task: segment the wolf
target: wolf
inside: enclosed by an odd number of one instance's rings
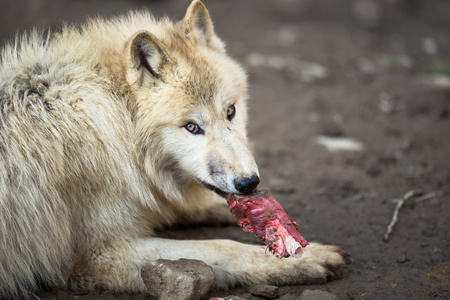
[[[263,283],[282,285],[325,282],[342,276],[349,262],[345,254],[339,247],[313,243],[305,249],[302,259],[278,259],[266,252],[262,246],[244,244],[228,240],[195,241],[155,238],[155,229],[172,224],[228,224],[234,222],[223,197],[230,193],[250,194],[259,184],[259,172],[248,145],[246,129],[247,117],[247,86],[246,73],[238,63],[228,56],[224,44],[216,34],[209,13],[201,1],[193,0],[182,21],[174,22],[166,18],[157,20],[147,11],[132,12],[112,19],[95,18],[79,26],[65,25],[61,30],[52,33],[33,30],[5,46],[1,53],[0,78],[0,298],[25,296],[42,286],[60,288],[104,289],[121,292],[146,292],[146,287],[139,272],[146,263],[159,259],[176,260],[182,258],[201,260],[213,268],[217,285],[230,287]]]

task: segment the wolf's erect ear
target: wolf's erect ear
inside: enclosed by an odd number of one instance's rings
[[[208,11],[204,5],[200,0],[194,0],[190,5],[187,10],[186,14],[182,21],[185,27],[185,31],[189,38],[194,40],[199,43],[209,46],[211,48],[224,52],[225,47],[223,42],[218,38],[214,31],[214,27],[209,15]]]
[[[164,65],[168,62],[168,58],[164,49],[160,41],[148,31],[139,31],[131,38],[126,50],[127,54],[127,75],[126,73],[127,81],[131,84],[137,83],[142,85],[146,80],[157,80],[162,79],[161,73],[160,73]]]

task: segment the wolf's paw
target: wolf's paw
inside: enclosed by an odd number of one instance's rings
[[[342,278],[348,266],[351,262],[350,254],[346,252],[340,247],[332,245],[324,245],[316,243],[312,243],[304,249],[303,257],[299,260],[304,260],[304,267],[311,270],[311,272],[307,272],[307,276],[305,280],[307,284],[320,284],[329,281]]]
[[[322,284],[342,277],[351,261],[348,253],[344,252],[340,247],[315,243],[312,243],[303,249],[303,254],[301,258],[296,258],[292,257],[279,259],[270,254],[261,255],[257,250],[244,252],[249,256],[245,259],[251,261],[251,272],[252,276],[251,281],[243,281],[243,285],[259,283],[265,283],[277,285],[317,284]]]

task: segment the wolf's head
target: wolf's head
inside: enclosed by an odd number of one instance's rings
[[[136,148],[140,162],[156,188],[168,198],[181,199],[184,187],[194,184],[199,184],[223,196],[228,193],[251,193],[259,183],[259,173],[254,159],[247,145],[246,128],[247,111],[246,107],[247,91],[246,74],[238,64],[226,55],[223,42],[216,36],[207,10],[200,1],[193,1],[183,19],[175,24],[163,19],[163,25],[146,31],[137,32],[127,44],[125,55],[126,80],[135,100],[130,106],[135,123],[137,144]],[[178,197],[173,197],[174,193],[178,193]]]

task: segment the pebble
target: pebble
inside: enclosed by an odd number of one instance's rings
[[[245,300],[245,298],[242,298],[238,296],[234,296],[230,295],[232,296],[228,296],[224,298],[216,297],[208,299],[210,300]]]
[[[306,289],[308,290],[304,290],[298,299],[299,300],[337,300],[337,296],[331,293],[325,291],[317,290],[310,290]]]
[[[176,261],[164,260],[160,259],[152,262],[144,266],[141,271],[141,276],[145,284],[150,295],[156,297],[160,300],[192,300],[199,299],[205,295],[213,283],[215,279],[214,273],[211,267],[201,261],[197,260],[181,259]]]
[[[284,295],[277,299],[280,300],[297,300],[299,299],[299,295],[298,294],[294,294],[290,293]]]
[[[278,287],[269,285],[254,285],[249,288],[249,291],[252,295],[264,297],[269,299],[273,299],[277,297],[279,293],[279,291]]]
[[[423,51],[429,55],[436,55],[438,51],[438,47],[437,43],[433,38],[427,37],[422,42]]]
[[[345,137],[335,137],[319,136],[316,138],[316,142],[321,145],[325,146],[330,152],[345,151],[363,151],[364,149],[364,145],[360,142],[354,139]]]
[[[402,255],[401,255],[397,258],[397,262],[400,263],[405,263],[408,259],[406,255],[404,254]]]
[[[356,2],[355,0],[352,8],[354,17],[364,26],[370,28],[376,28],[381,24],[382,20],[382,10],[380,5],[378,1],[370,0],[360,0]]]

